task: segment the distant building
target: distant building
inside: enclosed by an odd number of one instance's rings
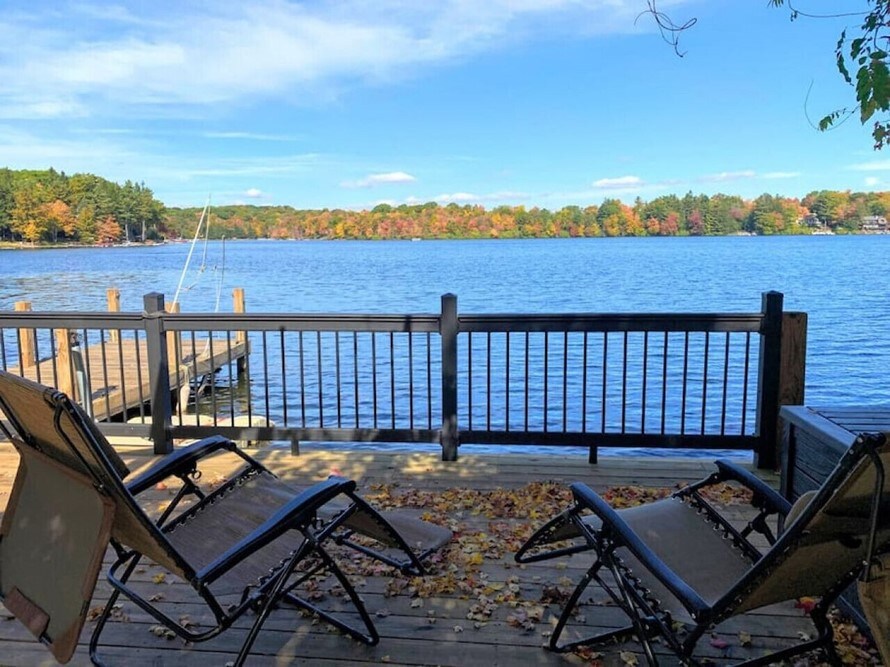
[[[890,225],[884,216],[870,215],[872,216],[864,216],[861,218],[860,231],[863,233],[878,234],[884,234],[890,232]]]
[[[820,228],[825,226],[823,222],[819,218],[816,214],[810,213],[803,217],[800,222],[804,225],[811,228]]]

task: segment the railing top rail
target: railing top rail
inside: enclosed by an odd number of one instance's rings
[[[761,333],[764,319],[762,313],[685,314],[681,313],[661,314],[620,314],[564,313],[560,314],[526,315],[522,314],[458,315],[460,330],[467,332],[562,332],[566,331],[589,332],[743,332]]]
[[[0,328],[56,328],[62,325],[69,328],[93,328],[124,329],[141,328],[143,313],[101,312],[49,311],[17,311],[15,312],[0,312]]]
[[[283,313],[211,314],[182,313],[163,315],[165,329],[173,331],[186,331],[204,329],[238,331],[242,330],[261,331],[332,331],[407,332],[439,332],[439,316],[428,314],[349,314],[324,313],[306,314]]]

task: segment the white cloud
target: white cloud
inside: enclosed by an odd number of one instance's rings
[[[279,142],[286,142],[297,141],[301,138],[293,136],[268,134],[242,131],[208,131],[201,134],[203,137],[213,139],[236,140]]]
[[[702,176],[699,180],[703,182],[725,182],[748,179],[754,178],[758,175],[752,170],[742,170],[738,171],[728,171]]]
[[[211,3],[121,3],[105,6],[100,3],[75,5],[63,10],[47,7],[0,15],[0,106],[6,117],[59,117],[108,114],[117,108],[176,107],[212,108],[231,103],[255,103],[272,96],[303,104],[329,99],[343,88],[364,83],[380,83],[415,75],[419,69],[465,59],[518,42],[564,34],[587,35],[655,29],[653,25],[633,26],[640,3],[627,0],[490,0],[483,2],[448,0],[426,3],[403,0],[323,0],[313,3],[260,0],[249,3],[221,0]]]
[[[858,171],[883,171],[890,170],[890,159],[878,160],[855,164],[847,166],[847,169]]]
[[[864,182],[867,187],[875,187],[881,183],[881,179],[873,176],[869,176],[864,179]]]
[[[629,188],[637,188],[643,186],[643,180],[636,176],[624,176],[615,178],[604,178],[593,182],[593,188],[612,190],[610,189],[620,189],[625,190]]]
[[[340,184],[342,187],[351,188],[365,188],[391,184],[402,184],[415,182],[417,179],[412,175],[402,171],[396,171],[376,174],[371,174],[361,179],[354,181],[346,181]]]
[[[256,188],[250,188],[244,192],[244,196],[248,198],[255,199],[263,197],[264,193],[260,189]]]
[[[765,173],[761,176],[765,179],[789,179],[798,177],[802,174],[799,172],[787,172],[778,171]]]
[[[481,198],[477,195],[465,192],[458,192],[450,194],[441,194],[432,199],[438,203],[464,203],[480,201]]]

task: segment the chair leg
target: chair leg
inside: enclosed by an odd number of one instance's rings
[[[280,599],[315,614],[322,619],[358,641],[370,645],[376,645],[379,641],[379,637],[371,617],[354,587],[331,556],[322,547],[316,547],[316,553],[322,560],[325,568],[333,574],[346,594],[361,619],[363,628],[356,627],[344,621],[327,611],[291,592],[297,584],[291,586],[283,591]],[[305,579],[301,578],[298,583]]]
[[[96,626],[91,636],[89,644],[89,656],[92,663],[100,667],[104,667],[105,663],[99,657],[97,653],[99,638],[108,620],[121,591],[116,588],[112,588],[111,594],[101,614],[97,620]],[[141,557],[135,556],[125,570],[120,579],[123,583],[127,581],[135,569]]]

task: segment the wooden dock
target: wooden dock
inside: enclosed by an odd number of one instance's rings
[[[622,665],[643,664],[643,655],[610,650],[599,656],[557,655],[542,648],[561,606],[541,600],[545,588],[571,589],[591,561],[588,553],[527,567],[514,564],[513,553],[520,540],[548,517],[553,508],[541,506],[506,512],[512,501],[531,492],[533,483],[583,480],[599,491],[626,485],[651,489],[667,488],[705,476],[713,468],[707,460],[603,458],[593,467],[580,458],[563,456],[476,455],[462,452],[459,462],[442,463],[438,447],[422,453],[387,453],[365,450],[307,449],[298,457],[286,450],[267,448],[257,450],[257,458],[285,479],[301,485],[320,480],[335,472],[357,480],[363,494],[379,506],[391,505],[394,498],[408,498],[417,513],[450,525],[456,536],[431,575],[419,580],[386,571],[363,570],[354,558],[347,564],[382,637],[378,647],[367,647],[286,608],[273,613],[255,645],[249,665],[309,665],[327,667],[354,665],[442,665],[450,667],[591,664]],[[233,659],[251,620],[250,616],[213,641],[192,645],[154,634],[155,621],[125,601],[103,635],[109,664],[157,666],[224,665]],[[725,665],[792,642],[812,628],[799,609],[787,603],[725,622],[711,640],[702,639],[699,657]],[[0,664],[22,666],[52,664],[51,658],[20,623],[11,620],[0,624]],[[147,588],[171,604],[170,616],[199,624],[207,620],[198,606],[187,601],[188,587],[148,566],[137,575]],[[0,443],[0,509],[6,505],[18,457],[8,444]],[[595,603],[585,609],[587,627],[617,625],[620,614],[594,591]],[[153,462],[146,449],[119,449],[134,472]],[[173,489],[163,488],[148,492],[145,506],[154,513],[172,497]],[[203,481],[213,484],[232,472],[230,464],[217,463],[203,471]],[[89,665],[85,644],[93,627],[88,621],[72,665]],[[109,587],[101,577],[92,605],[100,609],[109,594]],[[745,518],[741,506],[733,505],[727,509],[739,522]],[[678,664],[668,653],[664,664]],[[767,480],[778,485],[775,474]]]
[[[79,403],[84,404],[71,355],[80,354],[90,390],[92,415],[99,421],[114,420],[145,405],[151,397],[147,344],[145,338],[122,337],[113,339],[93,344],[82,350],[60,343],[58,355],[28,364],[9,368],[10,372],[59,389],[72,396],[76,395]],[[206,338],[193,341],[184,338],[176,350],[171,333],[168,353],[170,390],[177,394],[192,381],[213,373],[217,369],[245,358],[249,352],[247,340],[215,341],[211,349]]]

